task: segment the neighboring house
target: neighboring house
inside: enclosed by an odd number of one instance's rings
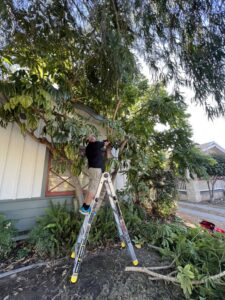
[[[72,206],[72,200],[74,197],[74,187],[71,178],[66,173],[62,175],[56,173],[51,167],[51,158],[48,150],[46,146],[34,141],[31,137],[22,135],[19,128],[16,124],[11,124],[5,129],[0,126],[0,213],[4,213],[8,219],[14,220],[17,228],[21,233],[26,232],[32,228],[35,224],[36,218],[43,215],[47,207],[49,207],[50,201],[54,203],[64,203],[66,200],[68,206]],[[105,139],[105,128],[102,126],[103,118],[97,115],[89,108],[79,104],[76,109],[79,114],[87,118],[87,122],[96,126],[100,133],[100,138]],[[115,182],[115,187],[121,189],[125,180],[124,176],[119,174]],[[81,175],[82,185],[87,185],[87,178]]]
[[[189,181],[184,183],[180,182],[178,190],[179,194],[179,200],[185,200],[195,202],[207,201],[210,200],[210,196],[208,188],[207,181],[202,179],[196,178],[194,180],[189,177]],[[204,152],[208,154],[210,154],[225,155],[225,149],[224,149],[216,143],[214,142],[211,142],[203,144],[197,146]],[[218,199],[224,198],[225,194],[225,181],[223,180],[218,180],[215,185],[214,194],[214,195],[215,200]]]

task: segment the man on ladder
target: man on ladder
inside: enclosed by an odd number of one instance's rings
[[[110,142],[98,142],[95,136],[91,135],[88,139],[89,143],[86,149],[86,154],[88,161],[90,180],[88,189],[88,193],[86,195],[84,203],[80,210],[81,213],[86,215],[83,224],[81,228],[75,245],[74,246],[74,250],[70,256],[75,259],[74,262],[73,273],[71,277],[71,283],[77,283],[78,275],[85,250],[86,242],[87,244],[88,237],[94,217],[96,214],[96,210],[100,194],[104,185],[109,198],[109,201],[112,209],[121,243],[122,248],[127,247],[130,255],[132,259],[133,265],[138,265],[138,261],[135,253],[127,230],[113,185],[109,173],[102,173],[103,169],[103,159],[101,149],[104,145],[108,145]]]
[[[96,138],[94,134],[93,134],[88,137],[88,144],[86,148],[86,153],[85,153],[88,160],[88,173],[89,181],[88,190],[85,197],[83,205],[80,209],[80,213],[85,214],[83,215],[89,214],[91,210],[90,205],[96,193],[100,180],[101,176],[104,171],[104,164],[103,159],[102,148],[108,146],[109,144],[110,143],[106,140],[101,142],[96,140]]]

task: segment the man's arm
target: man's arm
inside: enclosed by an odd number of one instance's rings
[[[107,146],[111,143],[107,140],[102,140],[104,141],[98,141],[98,144],[99,148],[102,148]]]

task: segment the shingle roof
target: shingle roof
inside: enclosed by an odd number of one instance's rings
[[[202,151],[206,152],[213,148],[217,148],[219,150],[223,153],[225,153],[225,149],[223,148],[215,142],[213,141],[211,142],[200,144],[198,146]]]
[[[200,144],[198,145],[203,151],[209,148],[214,147],[216,143],[213,141],[211,142]]]

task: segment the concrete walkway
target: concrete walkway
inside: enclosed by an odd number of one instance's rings
[[[177,214],[188,221],[195,223],[199,223],[200,221],[205,220],[209,221],[213,223],[218,227],[225,229],[225,206],[217,206],[209,204],[204,204],[185,202],[180,202],[182,201],[178,202],[178,212]]]

